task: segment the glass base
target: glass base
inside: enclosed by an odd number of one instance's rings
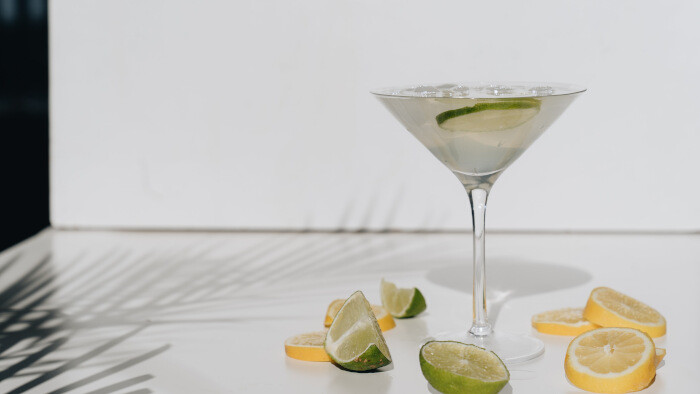
[[[494,352],[505,364],[514,364],[529,361],[543,354],[544,352],[544,343],[538,339],[532,337],[528,335],[499,332],[493,332],[489,335],[485,336],[476,336],[466,331],[450,332],[440,333],[426,339],[426,342],[431,340],[448,341],[455,341],[478,346]]]

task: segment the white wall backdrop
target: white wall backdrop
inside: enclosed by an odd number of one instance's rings
[[[655,1],[456,1],[198,0],[54,0],[50,2],[51,100],[51,221],[57,227],[287,229],[467,229],[471,227],[464,191],[448,170],[437,161],[368,93],[371,88],[411,83],[493,79],[559,81],[585,85],[590,89],[497,181],[490,200],[487,226],[492,229],[700,230],[699,184],[700,116],[698,112],[700,53],[698,49],[700,2],[670,1],[661,6]]]

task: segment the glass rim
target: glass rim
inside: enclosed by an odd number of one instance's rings
[[[477,99],[498,99],[537,98],[572,95],[585,92],[588,89],[580,85],[568,83],[550,82],[516,81],[503,81],[497,80],[487,81],[471,81],[451,82],[435,84],[422,84],[402,85],[373,89],[368,92],[376,96],[403,98],[445,98],[470,100]],[[549,87],[555,90],[562,90],[562,92],[543,95],[512,95],[502,96],[481,94],[477,96],[469,97],[454,97],[434,95],[428,96],[401,94],[400,92],[405,90],[422,86],[438,86],[447,84],[469,86],[475,87],[480,86],[491,86],[495,85],[510,86],[524,86],[529,88],[540,87]]]

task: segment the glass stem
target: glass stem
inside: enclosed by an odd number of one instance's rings
[[[469,332],[476,336],[484,336],[488,335],[493,331],[487,319],[485,291],[485,220],[486,206],[489,190],[482,188],[474,188],[472,189],[467,189],[471,205],[473,224],[473,322]]]

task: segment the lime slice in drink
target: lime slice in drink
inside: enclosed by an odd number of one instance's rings
[[[362,292],[357,291],[347,299],[333,320],[325,339],[324,347],[331,359],[342,367],[352,371],[364,371],[379,368],[391,363],[391,356],[375,316]]]
[[[477,103],[473,105],[443,112],[436,116],[436,120],[439,127],[445,130],[452,131],[477,132],[506,130],[514,128],[525,123],[537,115],[540,109],[540,101],[533,98],[521,98]]]
[[[509,373],[503,362],[493,353],[473,345],[449,341],[434,341],[426,343],[420,350],[419,357],[421,369],[425,377],[432,386],[439,391],[446,394],[458,393],[491,394],[498,393],[507,383],[509,379]]]
[[[381,297],[384,308],[388,310],[391,315],[398,318],[407,318],[415,316],[426,309],[426,302],[421,292],[416,288],[398,288],[395,284],[386,281],[382,278],[380,287]]]

